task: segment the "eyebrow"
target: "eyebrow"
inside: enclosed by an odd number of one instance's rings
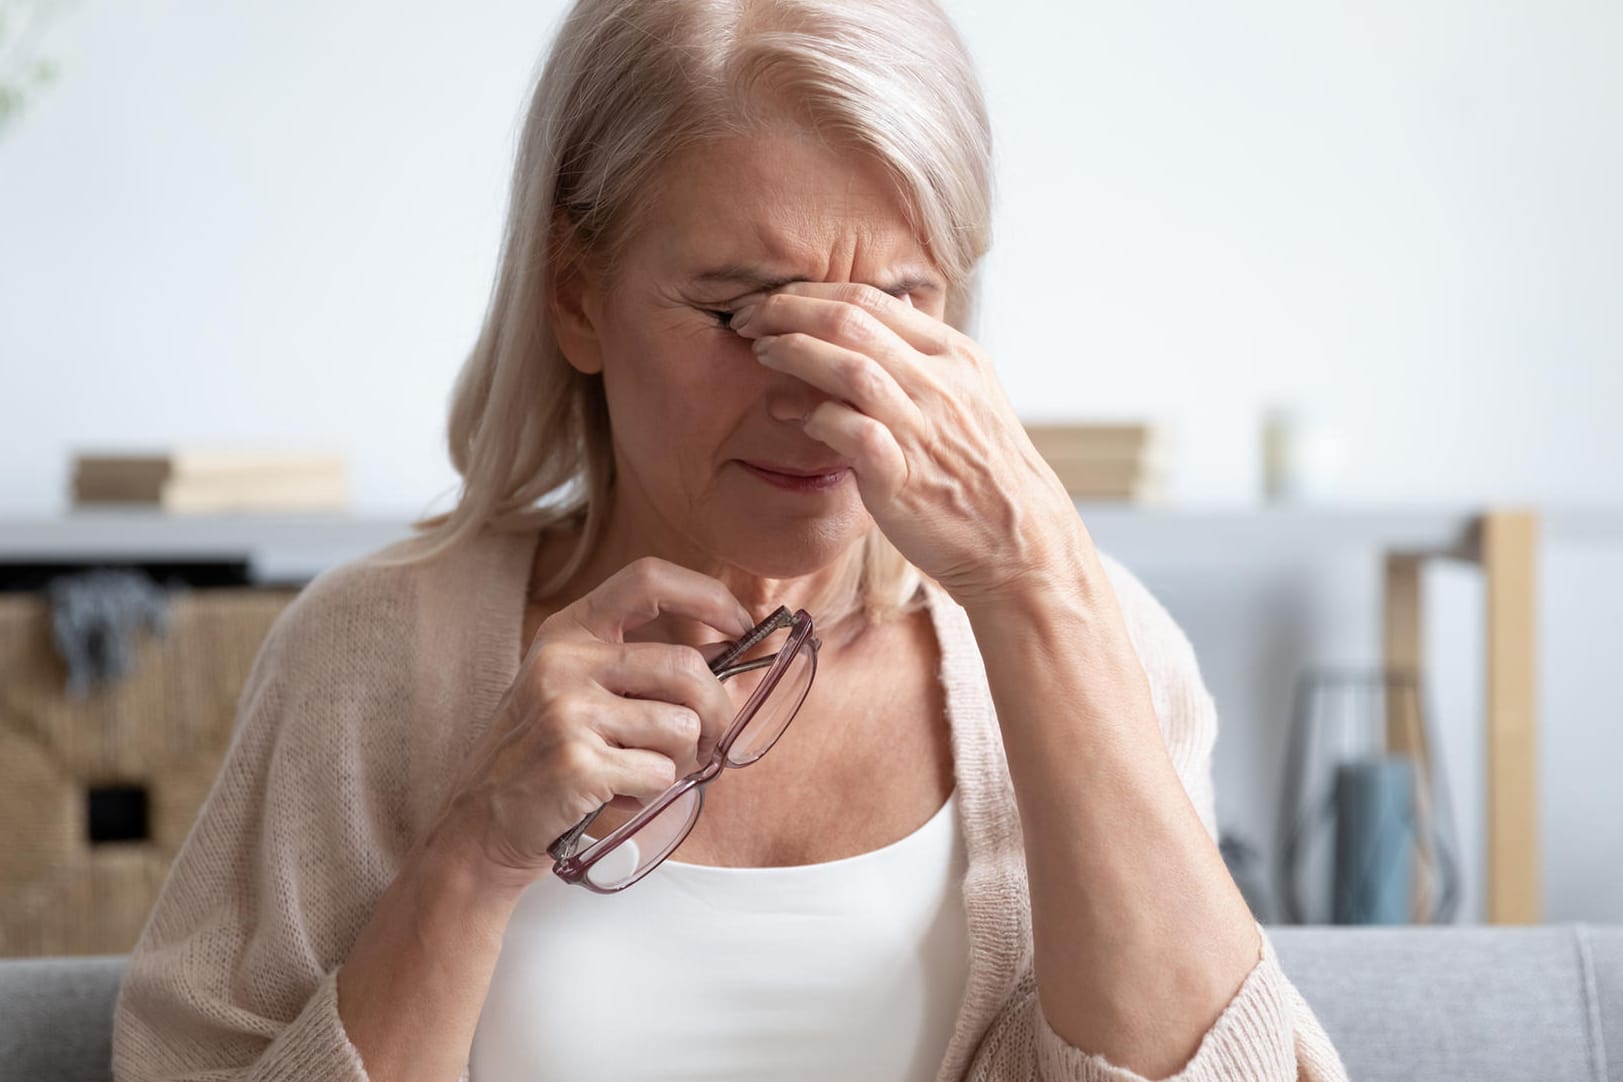
[[[758,268],[742,264],[728,264],[697,273],[692,280],[703,283],[737,283],[749,287],[748,292],[773,290],[792,283],[814,281],[804,275],[772,275]],[[910,270],[890,285],[877,287],[884,292],[896,295],[940,288],[938,280],[934,276]]]

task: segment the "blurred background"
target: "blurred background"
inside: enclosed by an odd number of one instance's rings
[[[1079,507],[1097,542],[1143,578],[1189,634],[1222,719],[1214,769],[1223,850],[1259,916],[1280,921],[1623,922],[1623,692],[1623,199],[1623,5],[1565,0],[1375,0],[1357,5],[948,2],[985,81],[997,147],[997,214],[976,328],[1026,420],[1049,431],[1057,459],[1101,433],[1129,445],[1134,473],[1078,482]],[[0,954],[124,950],[216,766],[239,682],[268,620],[309,575],[400,536],[410,518],[448,506],[457,482],[442,447],[448,394],[489,295],[519,115],[564,3],[220,3],[0,0],[0,742]],[[341,469],[342,492],[311,482],[309,508],[132,495],[111,511],[75,456],[150,454],[165,479],[185,472],[174,452],[200,448],[306,455],[298,469]]]

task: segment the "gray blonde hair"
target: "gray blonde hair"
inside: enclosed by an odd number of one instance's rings
[[[758,132],[770,121],[786,117],[875,157],[895,180],[916,233],[948,281],[946,322],[968,333],[973,323],[976,266],[990,245],[991,137],[984,102],[969,54],[947,16],[933,0],[578,0],[561,25],[531,98],[518,147],[498,271],[481,332],[456,381],[449,419],[449,457],[464,482],[453,510],[420,520],[410,561],[432,558],[483,530],[528,533],[582,515],[585,523],[571,556],[535,590],[543,597],[563,588],[602,539],[614,479],[610,421],[600,375],[583,375],[566,361],[548,323],[549,280],[567,243],[612,274],[640,224],[661,169],[677,152],[709,140]],[[872,527],[831,583],[819,620],[831,623],[859,609],[872,621],[902,610],[914,600],[922,576]]]

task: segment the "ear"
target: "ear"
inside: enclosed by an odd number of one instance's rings
[[[584,374],[598,374],[603,370],[602,345],[598,329],[600,309],[596,275],[579,248],[574,229],[560,209],[553,218],[551,240],[548,249],[552,256],[547,275],[547,306],[553,332],[560,349],[571,366]]]

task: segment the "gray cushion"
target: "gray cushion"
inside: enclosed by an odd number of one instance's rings
[[[1530,1079],[1623,1082],[1623,925],[1570,924],[1528,927],[1269,927],[1268,932],[1285,970],[1320,1019],[1356,1082],[1490,1082]],[[122,957],[0,960],[0,1080],[97,1082],[110,1078],[110,1027],[123,961]]]
[[[111,1028],[114,1005],[125,961],[122,956],[0,960],[0,1080],[28,1080],[32,1082],[99,1082],[111,1079]]]
[[[1536,1079],[1623,1082],[1623,926],[1567,925],[1520,927],[1471,926],[1354,928],[1269,927],[1283,969],[1311,1006],[1341,1054],[1350,1077],[1360,1082],[1468,1080],[1472,1082]]]

